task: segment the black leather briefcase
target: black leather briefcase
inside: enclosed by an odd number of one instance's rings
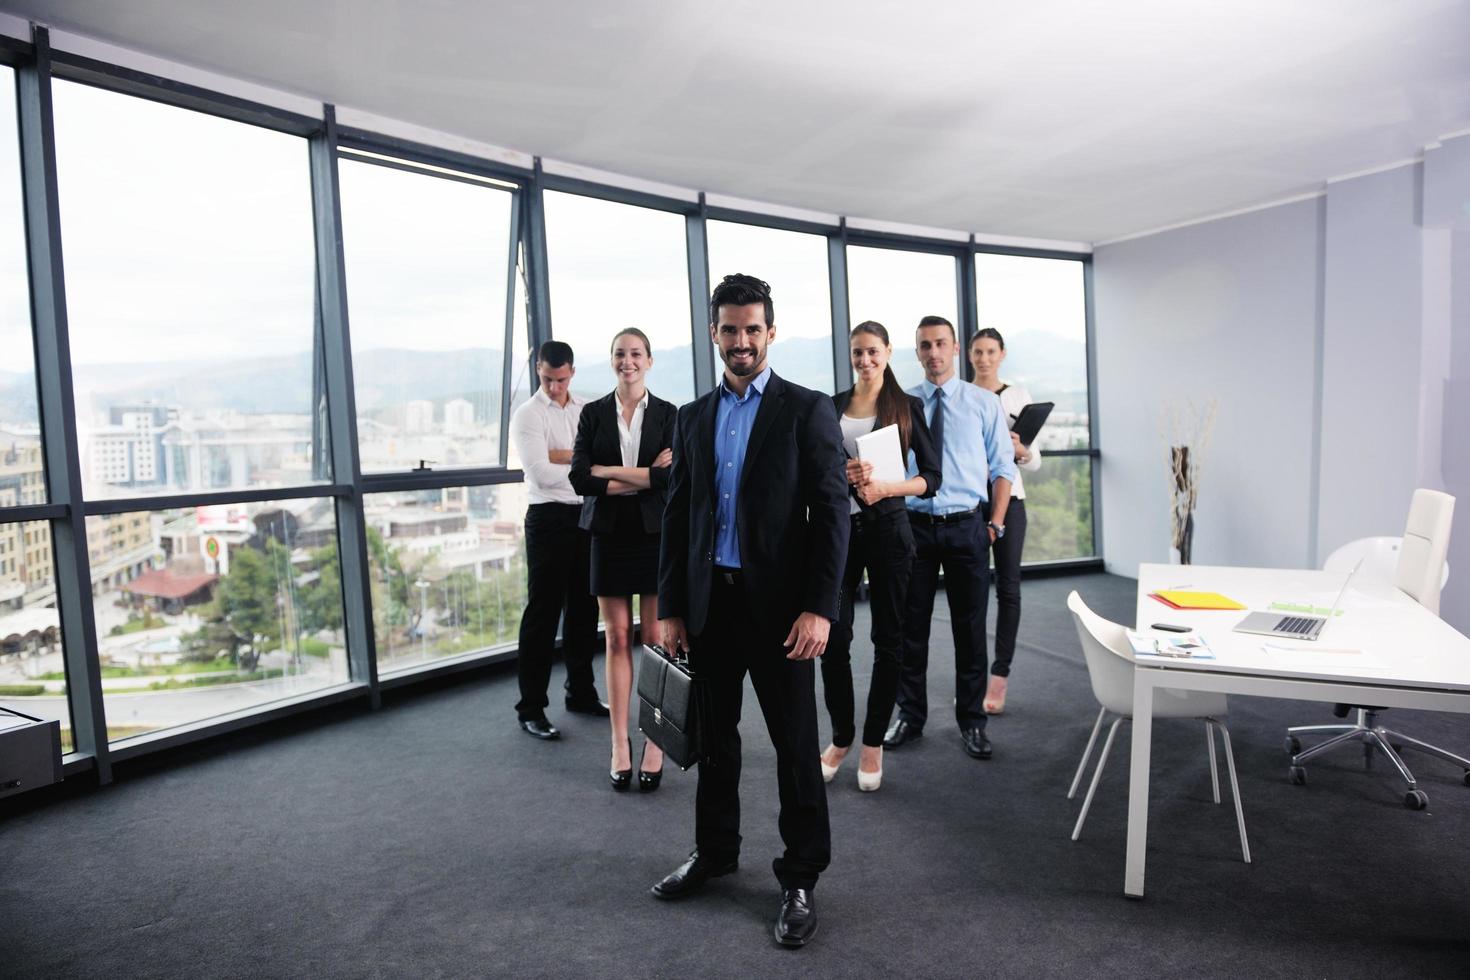
[[[662,749],[666,756],[685,771],[701,760],[703,752],[702,726],[706,703],[703,683],[691,674],[686,658],[672,659],[662,647],[647,644],[640,649],[638,670],[639,728],[651,740]]]

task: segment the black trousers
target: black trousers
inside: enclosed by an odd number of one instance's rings
[[[877,515],[852,514],[849,549],[842,584],[839,620],[832,628],[828,646],[820,660],[824,697],[832,725],[832,745],[850,747],[855,736],[855,703],[851,655],[856,593],[865,568],[869,577],[874,660],[863,729],[863,745],[880,747],[893,710],[899,681],[903,634],[903,617],[915,547],[909,520],[904,512]]]
[[[1020,573],[1026,530],[1026,512],[1024,500],[1012,498],[1006,511],[1005,536],[991,545],[996,589],[997,607],[995,654],[991,672],[994,676],[1008,677],[1015,650],[1021,612]],[[989,520],[989,504],[984,507],[985,519]]]
[[[593,662],[596,643],[598,606],[589,589],[590,535],[578,527],[579,505],[543,503],[528,507],[525,524],[525,542],[528,571],[528,597],[519,632],[518,670],[520,699],[515,708],[521,720],[544,717],[558,625],[561,621],[566,670],[565,692],[568,699],[596,699]]]
[[[780,808],[778,822],[785,852],[773,862],[774,873],[783,888],[812,888],[830,860],[831,841],[825,787],[821,778],[815,694],[815,667],[812,661],[789,661],[781,644],[784,634],[753,635],[750,609],[763,601],[740,582],[730,585],[717,575],[705,631],[691,640],[691,669],[707,683],[709,712],[705,728],[709,757],[699,765],[696,798],[696,845],[701,854],[719,860],[737,858],[741,844],[739,792],[741,769],[741,741],[739,730],[745,674],[750,676],[776,756]]]
[[[955,716],[960,729],[984,728],[988,717],[982,708],[987,678],[987,643],[985,630],[989,585],[989,538],[984,519],[978,514],[966,520],[934,526],[923,515],[910,514],[916,550],[905,616],[905,634],[897,702],[900,718],[921,728],[927,720],[927,675],[931,621],[941,567],[944,574],[955,653],[956,698]]]

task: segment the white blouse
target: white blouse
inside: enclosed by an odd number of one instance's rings
[[[1008,428],[1016,419],[1024,407],[1033,401],[1029,393],[1022,385],[1008,385],[999,395]],[[1038,447],[1029,447],[1030,460],[1024,464],[1017,462],[1018,474],[1012,486],[1011,495],[1013,499],[1024,499],[1025,493],[1020,471],[1035,472],[1041,468],[1041,453]]]
[[[649,395],[646,389],[644,395],[636,406],[630,423],[624,417],[622,403],[614,395],[614,403],[623,467],[636,467],[641,443],[641,432],[644,415],[649,399]]]
[[[843,445],[848,457],[852,459],[858,459],[857,446],[858,437],[873,431],[876,425],[876,416],[865,418],[854,418],[844,414],[840,417],[840,427],[843,440]],[[857,514],[860,509],[856,498],[849,493],[849,514]]]

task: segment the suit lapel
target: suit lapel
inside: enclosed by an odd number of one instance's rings
[[[751,467],[774,423],[784,409],[784,382],[772,372],[770,376],[757,411],[745,454],[739,484],[742,490]]]
[[[696,444],[696,463],[702,470],[713,501],[716,488],[716,475],[714,461],[714,439],[719,393],[718,385],[714,390],[703,396],[703,404],[698,415],[695,434]]]

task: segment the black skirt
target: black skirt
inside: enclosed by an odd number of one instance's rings
[[[651,534],[640,530],[622,530],[608,534],[593,534],[591,544],[591,594],[598,596],[653,596],[657,594],[660,535],[656,533]]]

